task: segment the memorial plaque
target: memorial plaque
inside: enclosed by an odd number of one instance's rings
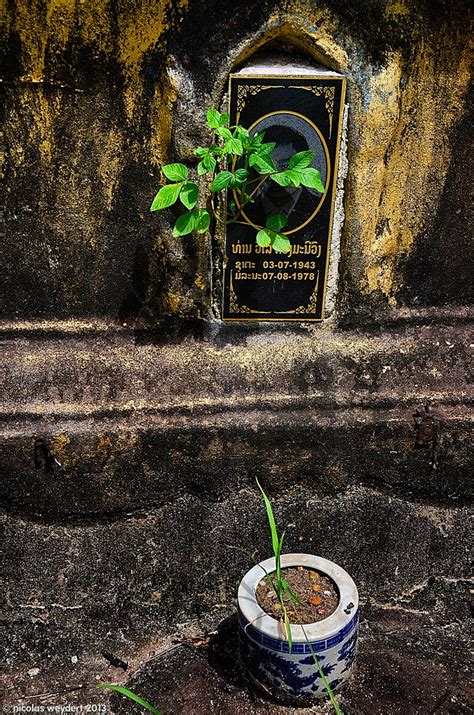
[[[323,321],[334,206],[340,138],[346,79],[333,73],[310,74],[306,71],[299,76],[295,73],[274,75],[236,74],[230,77],[230,125],[241,124],[254,134],[265,130],[265,141],[278,143],[272,155],[278,168],[282,170],[288,167],[289,156],[311,148],[315,153],[312,166],[320,171],[325,190],[323,194],[311,188],[282,187],[269,179],[257,195],[255,203],[245,208],[245,217],[253,225],[231,224],[226,229],[225,252],[223,318],[229,320]],[[277,213],[288,216],[288,224],[283,232],[291,241],[291,253],[277,253],[269,247],[258,247],[255,237],[259,226],[265,225],[265,217]],[[229,191],[228,201],[233,197]]]

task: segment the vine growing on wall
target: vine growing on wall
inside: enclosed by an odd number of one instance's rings
[[[183,163],[173,163],[162,166],[163,175],[170,182],[160,188],[151,205],[151,211],[166,209],[179,201],[187,210],[178,217],[173,228],[173,237],[184,236],[192,232],[203,233],[209,229],[212,220],[221,225],[242,224],[256,229],[256,243],[262,247],[271,247],[275,252],[288,253],[291,247],[290,241],[283,231],[288,222],[288,216],[281,214],[273,214],[266,216],[264,227],[251,223],[244,213],[245,208],[256,201],[266,182],[272,181],[282,187],[309,187],[323,194],[325,189],[318,170],[310,166],[313,161],[315,152],[308,150],[292,154],[285,167],[278,167],[271,155],[277,145],[273,142],[265,142],[265,132],[252,134],[241,125],[229,126],[229,114],[223,114],[212,108],[206,114],[208,126],[213,130],[213,139],[209,146],[196,148],[194,152],[198,160],[196,171],[198,177],[207,175],[212,181],[201,197],[200,186],[192,180],[188,169]],[[226,200],[226,193],[232,191],[231,197]]]

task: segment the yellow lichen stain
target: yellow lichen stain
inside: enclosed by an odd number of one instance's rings
[[[49,0],[46,6],[46,24],[49,30],[54,29],[54,41],[58,43],[63,49],[66,46],[75,16],[76,8],[76,0]],[[49,32],[50,37],[53,34]]]
[[[115,55],[121,66],[125,82],[121,98],[129,121],[133,121],[136,110],[140,107],[143,86],[141,72],[143,58],[149,49],[155,47],[165,49],[164,33],[170,29],[172,22],[179,23],[187,7],[188,0],[160,0],[155,3],[144,0],[139,0],[130,7],[118,6],[115,12],[111,0],[50,0],[43,5],[38,2],[31,3],[26,0],[20,0],[16,4],[14,13],[7,14],[7,26],[18,33],[20,39],[24,72],[22,81],[42,84],[45,74],[45,59],[47,51],[63,52],[71,38],[79,38],[83,46],[90,46],[106,55]],[[165,149],[171,133],[172,108],[175,100],[175,89],[166,85],[166,80],[162,90],[157,88],[153,109],[153,125],[159,130],[157,138],[150,141],[152,155],[158,162],[158,156]],[[48,120],[41,124],[43,133],[47,134],[40,147],[43,159],[50,161],[52,151]],[[116,23],[118,34],[115,42],[112,28]]]
[[[51,438],[51,445],[56,456],[63,468],[70,469],[79,468],[87,463],[92,463],[105,469],[109,465],[115,464],[122,454],[128,454],[136,449],[139,439],[138,433],[133,432],[119,432],[115,434],[101,434],[96,437],[92,436],[81,442],[81,451],[66,449],[71,443],[71,438],[62,434]]]
[[[140,101],[142,85],[140,73],[141,65],[146,52],[153,47],[163,49],[164,45],[163,35],[171,26],[171,10],[179,15],[185,12],[189,0],[161,0],[157,3],[151,3],[147,0],[141,0],[134,4],[133,12],[118,13],[117,20],[119,32],[118,39],[119,43],[118,58],[124,69],[125,78],[124,101],[128,119],[132,119]]]
[[[93,440],[88,449],[83,450],[77,458],[81,460],[96,461],[101,462],[105,465],[115,463],[121,454],[130,452],[136,449],[139,439],[138,433],[132,432],[119,432],[115,434],[102,434]]]
[[[206,290],[208,286],[207,282],[202,276],[198,275],[195,280],[194,282],[197,287],[201,290]]]
[[[400,57],[395,54],[390,55],[384,69],[370,81],[370,103],[364,112],[359,96],[350,110],[355,113],[354,121],[360,128],[360,149],[350,157],[351,202],[347,204],[347,221],[354,219],[359,227],[359,237],[365,264],[362,288],[368,292],[378,291],[384,295],[390,305],[396,305],[394,295],[400,286],[399,261],[412,251],[415,238],[435,216],[451,157],[447,134],[453,123],[460,118],[469,75],[465,58],[461,59],[456,77],[439,72],[440,61],[433,48],[422,47],[411,67],[405,68]],[[405,90],[400,87],[401,75],[408,71]],[[458,101],[452,101],[453,93]]]
[[[393,15],[410,15],[410,8],[405,4],[404,0],[388,0],[386,7],[385,12],[388,16]]]
[[[22,62],[26,70],[22,78],[25,81],[40,82],[44,79],[45,57],[48,47],[52,47],[59,52],[65,49],[72,35],[80,37],[83,45],[95,44],[103,53],[110,53],[114,50],[111,30],[112,16],[111,0],[49,0],[45,3],[27,0],[20,0],[15,3],[15,10],[7,15],[7,27],[13,28],[20,38],[22,53]]]
[[[97,140],[96,152],[98,159],[99,173],[108,210],[111,209],[116,188],[120,178],[120,174],[123,164],[123,159],[124,143],[122,134],[116,128],[110,128],[104,135],[99,131],[93,133]]]
[[[96,46],[105,54],[109,55],[115,53],[115,43],[112,31],[114,0],[76,0],[77,16],[77,24],[83,43],[89,45]]]
[[[147,0],[138,0],[134,4],[132,12],[126,8],[125,12],[119,13],[117,17],[119,32],[119,59],[122,64],[132,66],[140,63],[144,55],[150,48],[158,43],[162,48],[162,36],[165,31],[170,28],[169,15],[171,9],[182,12],[187,8],[188,0],[160,0],[154,3]]]
[[[180,295],[168,292],[165,297],[166,303],[170,313],[173,315],[177,315],[182,304],[182,298]]]
[[[174,106],[178,95],[178,89],[175,82],[172,81],[172,74],[168,71],[160,83],[156,84],[154,95],[151,105],[150,112],[150,121],[151,127],[150,138],[147,144],[147,148],[151,161],[157,164],[163,163],[166,160],[172,136]]]
[[[22,93],[19,106],[25,114],[25,116],[31,115],[33,120],[32,137],[35,137],[36,142],[42,161],[48,166],[51,162],[53,157],[54,141],[54,124],[60,113],[61,107],[61,103],[59,97],[45,92],[42,86],[38,86],[35,90],[25,89]]]
[[[71,455],[66,450],[66,449],[70,443],[70,437],[64,434],[60,434],[55,436],[51,440],[51,446],[53,451],[56,458],[60,463],[63,468],[67,468],[70,464]]]

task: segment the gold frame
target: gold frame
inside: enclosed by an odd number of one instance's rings
[[[327,171],[326,180],[326,188],[317,205],[316,208],[307,220],[299,226],[289,231],[283,231],[283,235],[290,235],[290,234],[300,230],[310,222],[318,212],[322,206],[327,195],[329,185],[331,177],[331,165],[328,147],[325,140],[317,126],[309,119],[300,113],[287,110],[278,110],[274,112],[271,112],[261,117],[248,128],[249,132],[260,122],[268,117],[278,114],[290,114],[301,118],[311,125],[318,135],[322,143],[326,158]],[[255,225],[245,213],[242,209],[241,213],[247,220],[251,226],[258,229],[259,227]],[[234,197],[240,209],[236,193],[234,190]]]
[[[334,219],[335,201],[342,129],[342,120],[345,106],[346,80],[345,76],[311,75],[252,75],[230,74],[228,84],[228,109],[230,114],[231,90],[231,83],[233,79],[253,79],[258,81],[262,79],[309,80],[333,80],[341,82],[341,95],[338,122],[338,133],[335,151],[335,156],[333,174],[334,178],[331,199],[331,205],[328,230],[328,245],[322,294],[322,318],[301,318],[287,317],[273,318],[241,317],[235,318],[223,317],[224,309],[224,291],[222,298],[222,320],[226,322],[249,322],[253,321],[266,322],[323,322],[325,318],[326,291],[329,268],[331,243]],[[327,189],[319,205],[321,206],[327,195]],[[314,123],[303,115],[300,115],[315,127]],[[315,285],[319,285],[319,270]],[[323,138],[323,143],[326,152],[327,146]],[[228,269],[224,263],[224,272]],[[266,311],[254,311],[262,314]],[[225,275],[223,284],[225,292]]]

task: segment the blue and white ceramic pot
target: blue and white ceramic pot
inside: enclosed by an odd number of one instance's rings
[[[339,602],[337,608],[330,616],[319,622],[303,625],[292,625],[292,648],[290,653],[287,637],[279,621],[265,613],[256,601],[256,590],[265,573],[272,573],[275,569],[275,558],[270,558],[252,568],[243,578],[238,591],[239,621],[241,658],[249,675],[268,692],[279,699],[297,702],[309,702],[327,693],[310,648],[317,654],[322,669],[332,689],[337,690],[350,677],[355,656],[358,630],[358,593],[355,583],[346,571],[334,563],[326,559],[306,554],[286,554],[281,557],[282,567],[300,566],[314,569],[332,579],[339,593]]]

